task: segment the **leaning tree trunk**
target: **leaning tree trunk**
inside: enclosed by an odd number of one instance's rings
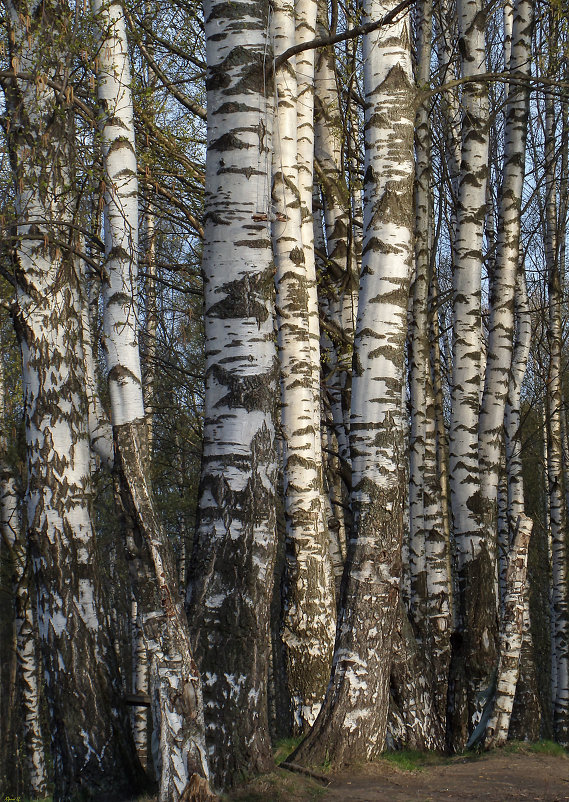
[[[399,597],[403,502],[404,498],[402,392],[410,267],[413,256],[413,135],[415,91],[412,77],[408,14],[386,29],[367,35],[364,40],[366,112],[366,144],[365,209],[363,263],[355,344],[351,421],[354,529],[349,545],[341,599],[332,678],[318,720],[298,751],[301,760],[312,763],[374,758],[382,751],[385,742],[389,697],[390,653]],[[371,0],[364,5],[366,19],[378,20],[396,5]]]
[[[105,279],[103,285],[105,346],[116,460],[123,506],[131,529],[136,550],[131,556],[131,570],[144,641],[148,656],[151,704],[155,735],[158,745],[159,802],[176,800],[197,781],[208,776],[201,684],[198,669],[192,657],[185,611],[178,587],[173,550],[158,518],[149,480],[148,449],[138,343],[137,271],[138,251],[138,190],[132,102],[125,23],[121,6],[117,3],[106,4],[93,0],[93,7],[101,32],[101,44],[98,59],[98,93],[101,109],[100,123],[105,187]]]
[[[265,770],[272,765],[267,709],[267,673],[270,649],[269,615],[276,544],[275,491],[277,480],[275,418],[278,389],[278,369],[273,330],[274,279],[270,226],[270,189],[272,96],[264,67],[273,60],[268,33],[268,4],[259,1],[207,0],[205,10],[208,69],[208,144],[206,162],[205,236],[203,263],[205,299],[206,371],[203,454],[198,526],[189,580],[188,609],[196,651],[204,681],[208,748],[215,785],[229,786],[245,773]]]
[[[73,186],[73,117],[65,97],[41,80],[32,83],[23,75],[35,74],[51,58],[55,81],[62,81],[67,69],[60,46],[71,15],[65,2],[46,4],[5,3],[10,25],[11,56],[15,74],[5,89],[10,122],[9,151],[15,175],[15,205],[18,237],[15,249],[17,286],[14,319],[22,351],[27,451],[28,484],[25,501],[26,526],[38,589],[37,616],[44,663],[44,680],[50,718],[55,777],[55,799],[60,801],[81,795],[101,796],[112,791],[120,799],[142,788],[143,782],[123,705],[116,661],[109,635],[97,567],[99,563],[90,512],[91,483],[81,315],[82,303],[79,275],[72,252],[77,243],[71,228],[73,203],[66,189]]]

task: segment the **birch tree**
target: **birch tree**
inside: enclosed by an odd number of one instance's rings
[[[564,484],[562,460],[561,419],[562,398],[561,381],[561,362],[562,332],[561,313],[562,299],[557,218],[557,187],[554,152],[555,117],[553,98],[548,95],[545,101],[545,156],[546,160],[545,233],[545,255],[547,270],[548,304],[548,322],[547,333],[549,352],[546,404],[547,438],[547,474],[552,553],[552,637],[554,649],[554,660],[551,671],[555,674],[554,689],[554,725],[556,736],[562,743],[567,743],[569,736],[569,627],[567,600],[567,561],[565,532],[567,523],[567,512],[563,489]]]
[[[493,552],[497,553],[498,529],[498,488],[503,448],[504,421],[513,367],[515,290],[519,290],[521,209],[524,175],[529,93],[523,84],[509,87],[505,127],[504,166],[498,214],[498,229],[496,255],[491,278],[491,303],[485,388],[481,406],[479,450],[485,536]],[[489,741],[498,743],[506,740],[517,683],[523,628],[527,552],[532,524],[520,510],[512,531],[511,552],[507,557],[506,584],[503,618],[500,624],[499,658],[495,707],[488,725]],[[533,9],[532,4],[516,0],[510,39],[507,43],[510,56],[508,67],[512,74],[523,79],[530,74]],[[511,545],[508,531],[506,549]]]
[[[488,166],[488,104],[486,83],[471,80],[462,87],[462,147],[459,179],[453,272],[453,362],[449,464],[452,513],[458,556],[459,585],[462,617],[460,637],[456,641],[453,711],[456,717],[453,737],[464,744],[481,717],[484,695],[490,692],[491,676],[496,664],[497,611],[494,590],[494,551],[483,535],[478,454],[478,419],[480,400],[481,342],[481,287],[482,251]],[[457,8],[462,77],[471,79],[485,69],[485,14],[480,2],[459,2]]]
[[[6,386],[4,376],[4,362],[0,361],[0,533],[3,545],[10,557],[13,576],[13,591],[15,646],[17,664],[16,681],[16,699],[23,725],[24,759],[27,775],[27,790],[34,797],[40,798],[45,796],[47,791],[47,773],[43,737],[40,716],[40,678],[37,643],[37,628],[33,607],[33,592],[31,572],[24,537],[21,512],[21,499],[14,474],[8,462],[8,450],[6,400]]]
[[[148,655],[152,714],[158,749],[157,769],[160,802],[178,799],[185,791],[192,799],[193,788],[204,778],[204,795],[208,796],[207,784],[208,772],[200,675],[192,656],[184,607],[179,593],[173,553],[157,515],[148,474],[148,450],[138,339],[137,275],[138,245],[138,188],[130,73],[124,16],[119,3],[93,1],[93,10],[101,32],[97,75],[105,190],[105,273],[103,285],[104,313],[104,338],[113,430],[123,506],[132,526],[135,552],[131,554],[135,589],[143,637]]]
[[[320,429],[318,306],[312,232],[311,159],[302,159],[302,194],[299,181],[299,144],[304,151],[304,140],[310,136],[312,125],[305,108],[299,121],[298,109],[307,103],[307,89],[299,98],[294,57],[277,70],[275,77],[276,96],[272,199],[275,219],[272,224],[275,263],[278,345],[282,398],[283,470],[287,533],[285,587],[282,634],[295,732],[305,731],[314,723],[329,679],[335,627],[335,600],[326,526],[323,492]],[[279,2],[275,6],[272,21],[276,58],[295,41],[296,25],[293,5]],[[310,74],[304,58],[304,83]],[[299,122],[303,122],[302,139],[297,136]],[[315,25],[316,9],[314,5],[312,29]],[[302,211],[307,219],[303,226]]]
[[[208,147],[206,165],[205,232],[203,263],[206,352],[204,442],[198,525],[189,581],[188,609],[197,656],[203,678],[210,763],[215,784],[225,787],[235,782],[243,771],[261,771],[272,765],[267,712],[267,672],[270,644],[269,615],[276,542],[275,491],[277,480],[275,429],[278,368],[273,332],[274,275],[270,225],[271,210],[270,187],[273,92],[266,70],[272,59],[267,4],[258,1],[245,3],[210,0],[204,5],[207,52]]]
[[[72,233],[73,204],[69,189],[73,181],[73,115],[64,92],[49,86],[42,67],[60,84],[69,67],[64,29],[70,29],[70,11],[66,3],[4,3],[9,23],[13,77],[3,84],[10,122],[9,146],[15,184],[16,242],[16,309],[14,317],[23,360],[28,482],[25,500],[25,520],[38,590],[37,610],[54,761],[56,800],[66,800],[77,794],[103,794],[111,789],[120,796],[144,786],[120,696],[120,687],[114,651],[111,644],[97,569],[97,553],[90,513],[91,482],[81,318],[81,285],[73,252],[76,240]],[[39,75],[35,85],[28,76]]]
[[[385,742],[389,693],[390,654],[399,595],[404,479],[400,468],[403,445],[402,390],[409,279],[413,253],[412,191],[413,187],[413,136],[415,92],[412,75],[408,15],[404,13],[399,20],[366,36],[363,43],[366,126],[363,260],[356,331],[350,431],[353,469],[352,503],[355,529],[349,543],[331,681],[317,722],[298,751],[303,761],[370,759],[381,752]],[[379,20],[395,6],[371,0],[363,5],[366,20]]]

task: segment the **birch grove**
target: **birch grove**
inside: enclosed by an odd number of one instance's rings
[[[211,802],[246,778],[273,770],[279,739],[294,738],[284,768],[310,772],[369,761],[392,749],[453,752],[543,738],[569,745],[568,472],[566,239],[569,207],[569,23],[559,4],[514,0],[495,8],[476,0],[364,0],[363,6],[314,0],[163,2],[3,0],[1,20],[0,308],[0,788],[7,793],[60,802],[155,793],[159,802]]]

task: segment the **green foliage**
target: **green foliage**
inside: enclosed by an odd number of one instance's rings
[[[386,752],[381,756],[381,760],[385,761],[403,771],[419,771],[430,765],[436,765],[447,760],[441,754],[430,752],[421,752],[417,750],[397,750],[399,751]]]
[[[283,739],[278,742],[274,751],[274,757],[276,765],[279,765],[286,760],[302,741],[303,736],[295,738],[291,737]]]
[[[525,745],[527,750],[528,751],[533,753],[554,756],[567,756],[567,750],[560,744],[550,740],[541,740],[533,744]]]

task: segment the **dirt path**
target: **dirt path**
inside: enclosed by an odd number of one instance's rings
[[[237,802],[463,802],[479,801],[487,802],[569,802],[569,758],[565,755],[536,754],[528,751],[515,752],[499,751],[476,759],[455,758],[443,764],[426,766],[416,771],[403,771],[387,761],[381,761],[344,774],[331,775],[327,784],[280,769],[243,787],[224,799]]]
[[[483,802],[512,802],[517,801],[564,802],[569,799],[569,758],[562,756],[535,755],[524,753],[510,754],[495,754],[476,760],[458,760],[449,765],[436,766],[413,772],[404,772],[382,765],[379,769],[371,766],[361,776],[338,776],[322,797],[327,802],[448,802],[462,800],[479,800]]]

